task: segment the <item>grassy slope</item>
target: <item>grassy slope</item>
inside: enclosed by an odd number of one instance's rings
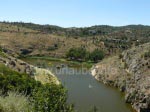
[[[68,60],[64,58],[58,58],[50,57],[42,56],[44,57],[35,56],[31,56],[33,57],[28,57],[22,58],[20,59],[26,60],[35,59],[33,60],[38,59],[50,61],[55,61],[64,63],[68,63],[75,66],[82,66],[80,65],[90,68],[92,67],[94,63],[89,61],[90,62],[81,62]]]

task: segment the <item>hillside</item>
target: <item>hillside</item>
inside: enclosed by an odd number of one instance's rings
[[[3,51],[3,49],[0,49],[0,112],[48,112],[52,111],[54,112],[58,111],[65,112],[73,112],[73,106],[67,103],[67,93],[66,89],[62,86],[60,82],[57,78],[51,71],[33,66],[21,60],[11,56],[12,54],[8,54]]]
[[[132,104],[133,108],[138,112],[150,112],[150,79],[150,43],[145,43],[147,44],[140,45],[131,49],[124,51],[120,56],[116,56],[105,59],[101,62],[95,65],[92,69],[92,74],[97,80],[102,82],[105,84],[119,88],[122,92],[125,92],[125,98],[126,102]]]
[[[119,53],[134,46],[145,43],[150,41],[150,26],[137,25],[133,25],[120,27],[106,26],[106,25],[81,28],[64,28],[56,26],[46,25],[41,25],[29,23],[16,23],[18,22],[11,23],[5,22],[1,22],[0,25],[0,46],[4,48],[9,52],[13,51],[12,52],[17,54],[20,56],[42,56],[61,57],[65,57],[66,53],[69,49],[74,48],[80,47],[85,48],[90,52],[91,52],[96,49],[99,49],[104,51],[107,56],[109,56],[113,54]]]
[[[61,85],[56,85],[55,83],[51,83],[43,84],[41,82],[37,81],[28,74],[22,73],[17,72],[11,69],[0,63],[0,111],[3,112],[51,112],[51,111],[55,112],[59,111],[64,112],[73,112],[73,107],[67,103],[67,92],[65,88]]]
[[[51,71],[33,66],[19,59],[19,58],[24,57],[51,57],[55,59],[58,58],[67,58],[67,54],[76,56],[76,58],[73,57],[74,61],[82,61],[81,59],[84,55],[84,60],[91,62],[91,58],[96,62],[101,60],[95,60],[100,56],[102,61],[95,65],[92,69],[92,74],[97,80],[102,82],[105,84],[119,88],[123,92],[125,92],[125,96],[126,102],[132,104],[133,108],[139,112],[150,112],[150,76],[150,26],[138,25],[133,25],[118,27],[104,25],[81,28],[63,28],[58,26],[44,25],[40,25],[31,23],[13,22],[15,23],[4,22],[0,22],[0,63],[3,65],[0,69],[2,71],[4,66],[10,73],[17,74],[25,74],[35,81],[40,81],[41,84],[45,85],[50,84],[54,84],[58,86],[62,86],[58,80]],[[46,86],[42,86],[41,90],[48,92]],[[62,89],[62,94],[64,93],[64,89]],[[88,54],[89,59],[86,60]],[[58,88],[54,86],[54,90]],[[72,51],[68,53],[69,49]],[[0,76],[4,77],[2,73]],[[66,96],[64,101],[66,103]],[[101,51],[98,54],[97,51]],[[44,95],[40,97],[44,98]],[[71,106],[69,110],[72,110]]]
[[[21,73],[25,73],[29,75],[29,76],[33,78],[37,81],[39,81],[43,84],[50,83],[58,84],[56,85],[60,84],[60,83],[56,77],[52,72],[51,74],[51,71],[44,69],[36,67],[25,62],[21,60],[14,57],[10,56],[10,54],[8,54],[4,53],[2,49],[0,51],[0,64],[2,64],[6,66],[8,68],[17,72]]]

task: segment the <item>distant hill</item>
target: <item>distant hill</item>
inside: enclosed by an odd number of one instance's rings
[[[23,55],[29,55],[27,56],[35,55],[58,57],[65,57],[66,52],[71,48],[75,47],[81,47],[85,48],[90,52],[91,52],[96,49],[99,49],[104,51],[107,56],[120,53],[125,50],[130,48],[133,46],[135,46],[149,42],[150,42],[150,26],[138,25],[132,25],[117,27],[105,25],[100,25],[88,27],[80,28],[73,27],[71,28],[63,28],[58,26],[48,25],[42,25],[30,23],[16,22],[0,22],[0,46],[8,50],[15,52],[16,54]]]

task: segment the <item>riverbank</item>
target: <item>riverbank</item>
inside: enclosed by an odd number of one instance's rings
[[[39,68],[30,64],[29,64],[26,62],[11,56],[3,52],[1,52],[0,57],[0,63],[5,65],[7,67],[11,69],[20,73],[25,73],[29,75],[29,76],[34,78],[36,81],[40,81],[43,84],[47,83],[51,83],[59,85],[60,83],[56,76],[50,71],[43,68]]]
[[[29,57],[22,57],[19,59],[24,59],[22,60],[27,59],[37,59],[38,61],[38,59],[42,60],[55,61],[60,62],[67,63],[73,66],[73,65],[76,66],[84,66],[88,68],[90,68],[96,63],[94,63],[90,61],[86,62],[82,62],[74,61],[63,58],[58,58],[43,56],[44,57],[36,56],[33,56]]]
[[[97,80],[104,83],[105,84],[111,86],[115,86],[113,87],[119,88],[119,90],[125,93],[125,97],[126,103],[130,103],[134,109],[138,112],[150,112],[150,80],[149,82],[150,76],[150,68],[149,70],[150,64],[150,58],[146,57],[147,58],[143,57],[146,51],[147,53],[150,49],[150,43],[146,43],[148,44],[141,45],[139,46],[123,52],[121,56],[116,56],[105,59],[101,62],[93,66],[91,70],[92,76]]]
[[[111,112],[109,111],[118,112],[122,112],[120,111],[127,112],[132,112],[131,107],[124,102],[123,95],[116,89],[105,85],[101,83],[100,83],[93,78],[89,72],[91,70],[87,68],[87,72],[82,72],[82,67],[86,68],[86,67],[81,65],[71,66],[68,63],[64,62],[51,61],[39,59],[40,60],[34,59],[28,59],[28,61],[26,59],[26,62],[33,64],[44,63],[48,65],[51,64],[48,67],[53,69],[53,73],[57,76],[63,86],[67,89],[68,93],[68,100],[67,100],[69,104],[74,104],[75,108],[75,111],[80,112],[87,112],[94,108],[95,106],[98,110],[98,112]],[[57,65],[64,65],[64,67],[57,68]]]

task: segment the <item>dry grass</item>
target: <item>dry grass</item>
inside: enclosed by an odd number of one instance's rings
[[[59,86],[60,83],[55,75],[48,70],[40,68],[35,68],[35,75],[34,76],[35,80],[39,81],[43,84],[50,83],[58,84]]]
[[[9,31],[14,32],[32,32],[30,33],[34,32],[38,32],[37,31],[30,29],[22,27],[17,27],[19,26],[9,24],[1,23],[0,24],[0,31],[7,32]]]
[[[89,51],[93,51],[94,49],[104,47],[100,45],[102,44],[100,42],[99,45],[97,45],[93,43],[93,39],[91,38],[85,37],[87,38],[79,38],[60,36],[52,34],[40,33],[40,32],[25,28],[21,27],[19,31],[17,26],[13,26],[5,25],[1,23],[0,26],[0,46],[6,47],[6,48],[14,51],[15,52],[20,53],[20,49],[29,49],[31,48],[33,52],[32,51],[31,55],[38,55],[38,54],[57,57],[64,57],[66,53],[70,48],[75,47],[84,47]],[[55,46],[56,45],[59,47],[54,50],[48,50],[48,48],[53,47]]]
[[[19,94],[15,92],[10,92],[9,91],[8,96],[5,97],[1,96],[0,97],[0,112],[32,112],[32,106],[30,105],[27,97],[24,96],[26,95]]]

